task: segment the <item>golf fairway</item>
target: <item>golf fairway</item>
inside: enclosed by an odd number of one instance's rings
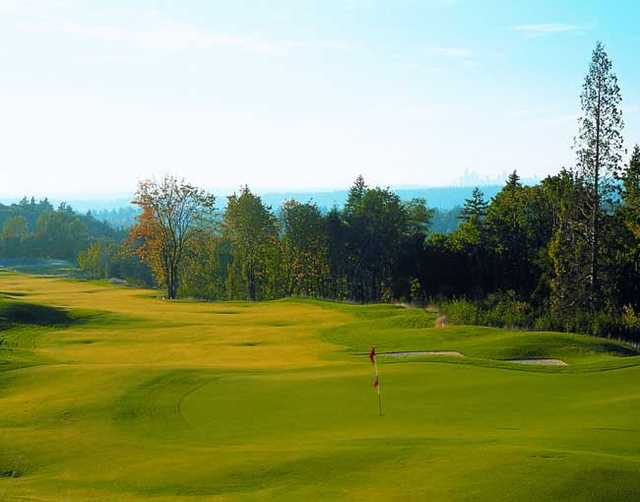
[[[303,300],[286,300],[261,303],[162,301],[154,291],[2,272],[0,290],[5,305],[26,304],[51,307],[52,320],[24,319],[0,333],[0,500],[150,500],[278,500],[609,501],[640,500],[640,358],[629,347],[604,339],[558,333],[537,333],[465,326],[434,327],[435,313],[384,305],[358,306]],[[377,346],[384,413],[380,418],[367,351],[371,345]],[[395,351],[459,351],[464,357],[443,356],[391,357],[382,353]],[[562,367],[519,365],[509,360],[553,357],[568,363]]]

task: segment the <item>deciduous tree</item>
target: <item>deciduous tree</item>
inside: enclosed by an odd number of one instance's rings
[[[276,220],[269,207],[265,206],[259,196],[252,193],[247,186],[243,186],[238,194],[230,195],[224,215],[223,228],[224,236],[230,241],[232,250],[232,262],[228,284],[239,293],[243,294],[248,299],[254,301],[262,297],[263,288],[267,272],[266,266],[269,258],[274,255],[269,248],[277,245]]]
[[[204,190],[172,176],[166,176],[159,182],[147,180],[139,183],[133,203],[142,208],[142,214],[132,232],[132,237],[142,242],[137,251],[143,259],[147,261],[167,288],[167,297],[174,300],[177,296],[181,266],[186,253],[194,238],[199,232],[206,231],[212,220],[215,198]]]

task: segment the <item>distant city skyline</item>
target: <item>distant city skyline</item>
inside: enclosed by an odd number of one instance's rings
[[[614,63],[624,97],[625,141],[628,149],[640,141],[640,67],[637,63],[639,3],[628,0],[616,2],[569,0],[532,2],[453,0],[325,0],[300,0],[229,2],[217,1],[99,0],[0,0],[0,197],[98,198],[133,193],[138,180],[171,173],[212,189],[228,192],[246,183],[259,192],[336,190],[348,187],[359,173],[373,186],[418,187],[494,183],[516,168],[524,179],[539,179],[573,163],[572,141],[579,112],[579,93],[595,41],[603,41]]]

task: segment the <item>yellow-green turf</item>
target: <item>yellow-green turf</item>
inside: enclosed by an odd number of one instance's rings
[[[326,302],[287,300],[252,304],[239,302],[211,303],[161,301],[157,292],[48,277],[37,277],[0,272],[0,318],[4,318],[0,349],[0,500],[296,500],[418,500],[611,501],[640,500],[640,357],[626,346],[602,339],[555,333],[537,333],[473,327],[433,328],[435,314],[389,306],[352,306]],[[461,351],[466,357],[379,358],[385,415],[379,418],[367,350],[372,343],[381,351]],[[568,367],[520,366],[505,360],[532,357],[561,358]]]

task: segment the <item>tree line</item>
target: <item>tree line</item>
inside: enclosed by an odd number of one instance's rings
[[[478,188],[457,212],[458,225],[447,223],[447,231],[433,231],[434,212],[422,198],[403,202],[391,189],[367,185],[361,175],[352,183],[345,206],[325,211],[312,202],[288,201],[274,211],[246,186],[228,197],[223,211],[217,211],[214,195],[173,176],[140,183],[133,202],[140,208],[134,225],[126,235],[83,234],[64,255],[76,254],[80,267],[91,277],[119,276],[135,282],[165,287],[167,298],[239,299],[255,301],[297,296],[359,302],[437,302],[454,321],[542,329],[557,329],[637,339],[640,326],[640,147],[633,148],[629,160],[624,162],[622,97],[613,65],[602,44],[596,44],[580,94],[581,115],[575,140],[576,163],[534,185],[523,185],[515,169],[495,196],[488,200]],[[46,212],[60,218],[67,208]]]
[[[91,213],[84,215],[78,214],[71,207],[64,203],[55,208],[47,199],[39,200],[23,198],[19,203],[8,205],[0,205],[0,255],[4,258],[47,258],[52,257],[75,261],[79,253],[88,246],[92,239],[117,239],[118,233],[108,225],[92,217]]]
[[[230,197],[221,219],[215,220],[213,197],[171,177],[159,183],[141,183],[136,201],[144,215],[132,233],[140,256],[152,265],[157,279],[167,284],[170,299],[180,294],[217,298],[267,299],[295,295],[367,302],[399,300],[421,302],[428,298],[443,299],[452,316],[463,317],[466,322],[505,323],[543,329],[562,329],[629,336],[640,328],[637,311],[640,307],[640,147],[634,147],[629,163],[624,164],[622,98],[613,65],[602,43],[596,44],[580,94],[581,114],[575,139],[576,164],[532,186],[523,186],[515,169],[500,192],[488,201],[477,188],[461,210],[459,227],[450,234],[428,231],[433,214],[423,199],[403,202],[390,189],[367,186],[361,176],[352,184],[345,207],[324,213],[313,203],[286,202],[276,214],[246,187]],[[154,206],[149,199],[149,189],[176,203],[176,208]],[[180,256],[180,266],[164,264],[150,249],[161,255]],[[180,218],[191,213],[192,226],[184,227],[184,235],[173,235],[181,226]],[[191,209],[182,211],[182,203]]]
[[[287,201],[276,214],[246,186],[229,197],[224,212],[216,215],[213,196],[185,182],[169,176],[158,183],[146,181],[140,184],[135,201],[143,209],[138,224],[132,228],[127,244],[153,270],[156,281],[166,286],[168,299],[183,295],[215,299],[265,300],[289,296],[304,296],[365,302],[388,301],[408,292],[403,292],[403,270],[407,269],[411,249],[418,250],[427,233],[431,213],[422,199],[403,202],[389,189],[367,186],[361,176],[355,181],[344,208],[323,213],[313,202]]]

